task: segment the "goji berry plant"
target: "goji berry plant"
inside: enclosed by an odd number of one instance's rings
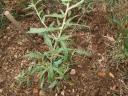
[[[40,87],[43,88],[47,83],[49,86],[49,88],[52,88],[56,86],[60,80],[64,79],[64,78],[66,74],[69,70],[70,60],[72,59],[72,55],[76,53],[78,53],[82,55],[89,55],[91,54],[82,49],[74,49],[69,46],[70,44],[71,39],[72,35],[69,34],[67,29],[72,29],[72,26],[80,26],[84,27],[89,28],[88,26],[82,24],[78,24],[75,22],[73,22],[73,19],[76,19],[77,15],[73,16],[72,15],[71,13],[73,9],[77,8],[82,5],[85,1],[83,0],[78,1],[74,3],[72,1],[74,0],[62,0],[60,1],[65,8],[62,8],[66,10],[59,9],[59,12],[55,13],[45,14],[46,13],[42,10],[38,9],[38,5],[41,1],[42,0],[34,1],[36,0],[32,0],[29,6],[29,8],[33,9],[37,15],[39,19],[42,24],[42,28],[30,28],[30,29],[28,33],[41,35],[44,39],[44,43],[48,46],[48,51],[42,52],[31,52],[28,54],[26,56],[32,59],[36,59],[37,61],[35,64],[29,67],[28,70],[24,71],[23,71],[17,76],[17,80],[21,82],[19,83],[23,83],[29,80],[29,77],[35,75],[39,78]],[[44,22],[48,19],[46,18],[50,18],[53,20],[51,24],[47,24]]]

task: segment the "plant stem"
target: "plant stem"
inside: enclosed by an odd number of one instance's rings
[[[60,28],[59,34],[57,38],[60,38],[62,34],[65,24],[68,13],[69,9],[68,11],[69,5],[69,4],[68,2],[64,16],[63,22],[61,27]],[[55,40],[54,46],[54,50],[56,48],[58,41]]]
[[[45,28],[48,28],[48,26],[43,22],[39,12],[36,6],[36,3],[35,5],[33,1],[32,0],[32,5],[34,9],[35,10],[38,17],[41,22]],[[52,37],[53,35],[56,39],[56,37],[52,32]]]
[[[39,13],[37,9],[35,4],[32,2],[32,5],[37,14],[37,15],[41,22],[44,26],[46,28],[47,28],[46,24],[42,21],[42,18],[41,18]]]
[[[83,0],[79,1],[81,2],[75,3],[77,4],[70,6],[72,7],[69,7],[69,3],[67,3],[67,6],[64,17],[61,29],[58,37],[60,37],[63,31],[65,24],[67,16],[69,11],[76,7],[80,5],[85,1]]]
[[[67,6],[64,16],[63,22],[61,27],[60,32],[58,36],[59,37],[60,37],[63,31],[65,24],[68,13],[69,9],[69,4],[68,2]]]
[[[22,29],[21,26],[17,20],[13,17],[9,11],[5,11],[4,14],[7,18],[7,19],[13,23],[17,28],[21,30]]]
[[[83,0],[81,0],[81,1],[77,3],[74,5],[73,5],[69,8],[67,9],[69,10],[74,9],[74,8],[79,6],[80,5],[85,1]]]

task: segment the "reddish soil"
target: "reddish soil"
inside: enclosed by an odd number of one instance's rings
[[[115,41],[113,41],[115,37],[115,32],[113,26],[108,22],[107,18],[107,14],[101,11],[97,8],[89,18],[86,14],[82,19],[88,19],[89,23],[89,26],[91,26],[91,30],[86,32],[87,31],[82,31],[74,33],[76,34],[73,46],[77,48],[83,48],[91,51],[92,52],[92,56],[88,57],[74,56],[72,61],[73,65],[72,64],[71,68],[76,70],[76,74],[72,75],[69,74],[69,76],[68,80],[66,80],[62,81],[56,89],[52,90],[47,90],[43,91],[42,95],[36,94],[35,95],[35,91],[40,91],[39,87],[38,89],[38,84],[33,84],[29,87],[25,86],[21,86],[19,87],[15,79],[16,76],[20,73],[22,69],[26,69],[30,64],[31,66],[31,61],[30,61],[23,57],[28,51],[36,50],[41,51],[42,51],[48,48],[43,44],[39,42],[42,42],[38,36],[34,36],[26,35],[26,31],[28,31],[29,27],[39,27],[40,25],[35,17],[31,17],[22,19],[19,21],[21,24],[24,31],[23,32],[19,31],[15,28],[15,26],[10,23],[8,25],[2,32],[1,30],[0,41],[0,96],[128,96],[128,64],[128,60],[118,61],[113,60],[112,53],[114,51]],[[31,38],[33,39],[37,42],[33,44],[33,42],[29,39]]]

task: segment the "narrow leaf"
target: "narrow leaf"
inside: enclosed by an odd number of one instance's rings
[[[52,42],[48,35],[46,34],[43,35],[45,44],[47,44],[51,49],[52,47]]]
[[[59,30],[59,28],[30,28],[30,31],[27,33],[32,33],[37,34],[35,33],[40,34],[51,32]]]
[[[25,57],[33,58],[37,58],[38,59],[43,58],[43,54],[39,52],[32,52],[30,53],[25,55]]]
[[[56,80],[52,82],[49,86],[50,89],[51,87],[51,89],[55,87],[56,86],[58,82]]]

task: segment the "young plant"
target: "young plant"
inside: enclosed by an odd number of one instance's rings
[[[5,25],[6,20],[3,14],[4,8],[4,2],[2,1],[0,1],[0,29],[4,29],[3,28]]]
[[[118,31],[117,38],[117,43],[119,43],[119,45],[121,48],[123,54],[121,55],[123,58],[128,57],[128,16],[124,16],[122,19],[118,19],[114,17],[113,16],[112,22],[117,25],[118,29],[119,33]]]
[[[119,0],[105,0],[110,7],[112,7],[116,5],[118,2],[119,4]]]
[[[36,0],[32,0],[30,5],[28,7],[34,9],[38,17],[42,24],[42,28],[30,28],[29,32],[28,33],[41,35],[44,39],[44,43],[48,46],[48,51],[42,52],[31,52],[25,56],[37,60],[35,64],[29,68],[26,72],[21,72],[17,78],[19,81],[24,82],[26,81],[29,76],[37,75],[36,76],[39,80],[41,89],[42,88],[48,84],[49,86],[49,88],[54,88],[59,81],[63,79],[64,79],[66,72],[68,72],[70,68],[69,67],[69,63],[73,54],[77,53],[81,53],[85,55],[88,55],[86,51],[81,52],[83,51],[77,49],[73,49],[69,47],[70,41],[72,36],[70,35],[66,29],[71,28],[75,25],[76,26],[84,26],[73,22],[72,21],[73,19],[77,17],[78,16],[75,16],[71,17],[71,13],[74,8],[78,8],[82,3],[83,5],[84,0],[80,0],[80,1],[74,4],[72,4],[72,0],[61,0],[62,4],[66,7],[64,12],[61,8],[59,13],[43,14],[45,13],[44,11],[37,8],[39,3],[41,2],[41,0],[35,1]],[[48,18],[52,18],[53,22],[50,24],[45,24]],[[83,25],[86,27],[88,26]]]

